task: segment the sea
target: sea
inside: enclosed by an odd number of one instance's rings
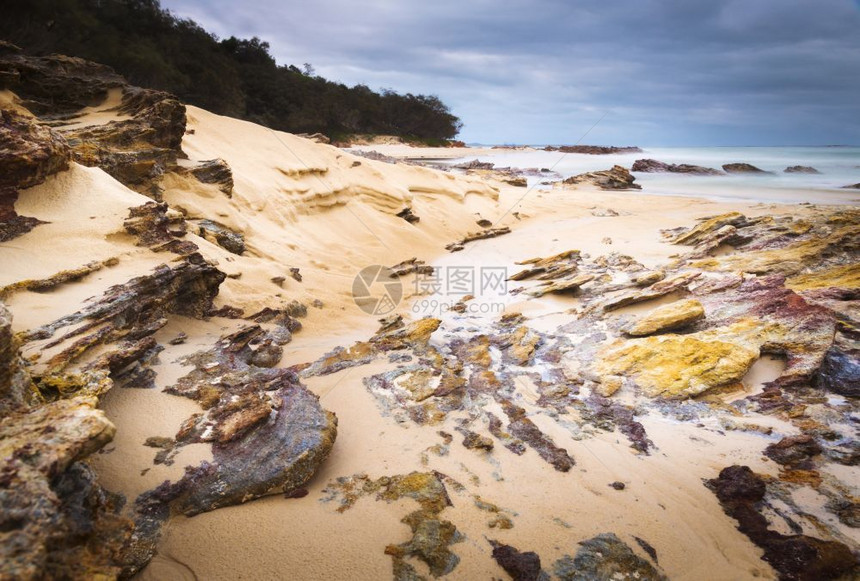
[[[565,178],[585,172],[608,169],[617,164],[629,169],[636,159],[649,158],[668,163],[691,164],[720,169],[723,164],[745,162],[771,173],[710,176],[664,173],[635,173],[636,183],[642,186],[641,194],[699,197],[721,201],[752,201],[778,203],[800,203],[860,205],[860,189],[847,189],[843,186],[860,183],[860,146],[794,147],[737,147],[643,148],[642,152],[621,154],[595,155],[544,151],[535,146],[531,149],[519,150],[499,149],[497,153],[474,155],[452,160],[438,160],[441,165],[453,165],[477,159],[494,163],[498,167],[549,169]],[[815,167],[821,174],[784,173],[785,168],[797,165]],[[530,188],[549,188],[546,177],[528,177]]]

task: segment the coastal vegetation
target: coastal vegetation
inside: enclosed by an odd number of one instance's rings
[[[309,63],[302,66],[279,64],[271,54],[269,44],[261,39],[219,38],[191,20],[180,18],[160,6],[159,0],[10,0],[4,3],[3,17],[0,21],[0,37],[19,46],[34,55],[61,53],[109,65],[135,85],[169,91],[185,102],[221,114],[241,118],[275,129],[298,133],[322,133],[337,140],[351,134],[381,134],[398,136],[407,140],[435,143],[455,137],[463,124],[436,95],[402,94],[390,89],[375,91],[364,85],[349,86],[322,78]]]

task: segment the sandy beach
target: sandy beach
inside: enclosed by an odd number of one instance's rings
[[[193,372],[195,354],[212,351],[221,338],[245,330],[264,309],[290,311],[299,322],[271,369],[289,369],[337,420],[337,436],[329,454],[298,489],[248,493],[247,501],[190,515],[174,507],[157,540],[157,554],[135,579],[383,579],[387,578],[504,579],[510,576],[493,551],[498,544],[537,554],[543,571],[561,579],[586,540],[611,532],[627,566],[653,579],[694,580],[778,579],[779,575],[705,483],[731,465],[746,465],[775,491],[762,509],[773,532],[809,535],[860,551],[858,531],[832,511],[835,497],[855,506],[860,480],[855,461],[835,461],[856,450],[856,398],[817,391],[774,410],[756,406],[767,386],[795,372],[802,357],[816,358],[816,371],[830,346],[780,338],[799,326],[785,313],[726,315],[731,289],[776,275],[794,289],[842,287],[857,292],[856,262],[843,263],[858,229],[856,199],[834,197],[829,204],[778,204],[752,190],[736,201],[577,187],[517,187],[496,179],[368,159],[340,149],[189,106],[178,168],[159,178],[165,218],[190,224],[181,239],[193,243],[204,260],[225,274],[208,315],[170,314],[151,336],[160,349],[146,363],[152,385],[114,387],[99,394],[98,408],[117,429],[114,438],[88,460],[102,487],[127,499],[124,515],[132,516],[135,500],[203,463],[218,463],[212,440],[180,441],[189,421],[213,405],[165,391]],[[116,286],[184,258],[146,246],[128,225],[129,211],[152,202],[104,171],[71,161],[69,168],[19,192],[14,212],[45,222],[1,245],[0,282],[15,334],[26,337],[20,351],[33,377],[47,376],[71,341],[31,333],[85,308]],[[393,267],[414,258],[437,273],[503,271],[506,288],[420,291],[413,271],[397,279],[402,296],[392,310],[368,314],[355,302],[355,277],[367,266]],[[688,339],[731,347],[713,366],[730,379],[692,379],[672,398],[657,388],[680,381],[668,362],[655,371],[644,357],[622,370],[622,349]],[[687,297],[702,301],[705,314],[683,331],[653,331],[634,339],[625,330],[659,307],[674,306]],[[789,469],[763,452],[769,446],[812,430],[829,452]],[[101,106],[89,107],[63,127],[70,130],[129,119],[114,110],[122,96],[113,92]],[[422,149],[394,145],[365,148],[408,159],[468,157],[458,148]],[[222,159],[233,175],[230,193],[185,171]],[[588,276],[511,279],[541,258]],[[95,262],[105,265],[47,290],[22,284]],[[416,473],[445,499],[431,511],[427,489],[395,492],[392,484]],[[243,252],[231,251],[203,226],[205,220],[242,237]],[[82,373],[111,343],[75,355],[67,370]],[[677,241],[716,216],[729,216],[687,245]],[[844,274],[844,282],[803,283],[825,268]],[[754,246],[765,235],[782,237],[748,255],[767,266],[749,266],[744,245]],[[511,232],[464,242],[452,253],[446,246],[492,228]],[[467,394],[453,403],[441,384],[448,378]],[[646,293],[692,271],[693,277],[665,292]],[[381,317],[401,315],[388,334],[379,332]],[[738,369],[722,370],[740,354],[751,353]],[[434,326],[426,337],[414,329],[429,320]],[[542,292],[551,284],[568,284],[567,290]],[[427,532],[427,522],[455,533]],[[264,332],[276,332],[276,324],[262,321]],[[606,306],[628,292],[631,301]],[[469,157],[498,150],[468,150]],[[837,436],[819,436],[825,425]],[[418,221],[403,219],[405,207]]]

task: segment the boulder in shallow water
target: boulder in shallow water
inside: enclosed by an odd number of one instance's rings
[[[731,163],[722,165],[723,170],[727,173],[734,174],[766,174],[770,173],[748,163]]]
[[[619,165],[615,165],[612,169],[607,170],[583,173],[566,179],[561,183],[564,185],[573,185],[588,184],[596,186],[604,190],[614,190],[641,189],[641,185],[635,184],[635,177],[625,168]]]
[[[785,169],[783,173],[789,173],[812,174],[818,174],[822,173],[815,168],[810,166],[794,165],[796,166],[790,166]]]

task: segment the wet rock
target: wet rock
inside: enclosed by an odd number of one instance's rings
[[[190,173],[202,183],[217,185],[222,192],[228,197],[232,197],[234,183],[232,171],[230,167],[224,159],[214,159],[200,162],[200,164],[190,169]]]
[[[641,148],[633,146],[625,146],[621,147],[615,146],[574,145],[570,146],[559,146],[561,147],[548,146],[543,150],[548,151],[559,151],[565,153],[578,153],[594,155],[623,154],[628,153],[642,153]]]
[[[831,392],[848,397],[860,397],[860,350],[851,348],[837,341],[827,352],[818,370],[815,378],[817,385]]]
[[[560,580],[568,581],[665,581],[666,577],[646,560],[636,555],[629,546],[624,543],[614,533],[603,533],[580,543],[581,547],[573,558],[566,556],[555,562],[554,573]]]
[[[635,161],[631,169],[632,172],[655,173],[682,173],[696,175],[720,175],[724,172],[715,169],[695,165],[683,164],[669,164],[651,159],[640,159]]]
[[[764,455],[770,458],[781,465],[797,465],[819,454],[823,451],[822,447],[816,442],[814,438],[806,434],[786,437],[779,441],[766,447]]]
[[[722,167],[725,172],[731,174],[762,174],[773,173],[771,172],[767,172],[747,163],[732,163],[728,164],[724,164]]]
[[[604,190],[616,190],[641,189],[641,185],[635,184],[635,177],[625,168],[616,164],[612,169],[608,170],[589,172],[573,176],[564,180],[562,184],[566,186],[573,186],[581,184],[587,184],[599,187]]]
[[[814,174],[818,174],[822,173],[815,168],[808,166],[797,165],[793,166],[790,166],[785,169],[783,173],[791,173]]]
[[[856,183],[856,184],[842,186],[842,189],[860,189],[860,183]]]
[[[768,521],[757,509],[758,503],[764,499],[767,489],[765,482],[748,467],[735,465],[722,469],[718,478],[707,481],[706,485],[716,494],[726,514],[738,521],[738,529],[755,544],[764,550],[763,558],[779,573],[780,579],[792,581],[814,581],[828,579],[838,579],[858,572],[858,563],[850,549],[840,542],[824,540],[801,534],[785,535],[770,529]]]
[[[484,162],[477,159],[468,162],[454,165],[453,167],[458,169],[471,170],[492,170],[494,167],[496,165],[490,162]]]
[[[538,554],[532,551],[522,552],[511,546],[500,543],[496,541],[489,541],[493,547],[492,556],[496,561],[510,576],[513,581],[548,581],[549,577],[546,573],[542,571],[540,558]]]
[[[693,299],[679,301],[654,309],[624,330],[627,335],[639,337],[675,330],[682,329],[705,317],[705,312],[700,301]]]
[[[200,220],[194,222],[198,229],[198,234],[205,239],[217,245],[234,254],[241,255],[244,253],[245,249],[244,237],[241,233],[233,231],[221,224],[210,220]]]

